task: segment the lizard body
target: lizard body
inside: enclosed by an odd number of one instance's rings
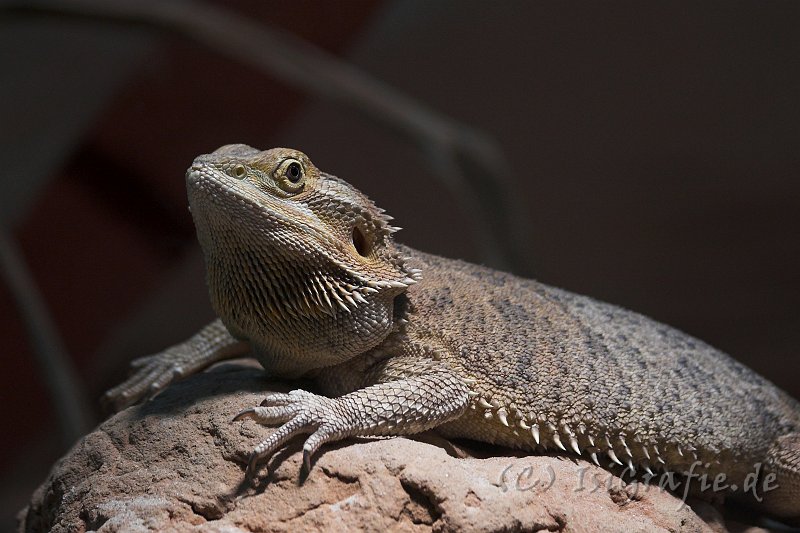
[[[471,264],[429,255],[395,243],[390,218],[348,183],[319,171],[303,153],[281,148],[261,152],[245,145],[228,145],[197,159],[187,173],[190,204],[205,258],[211,300],[220,318],[188,341],[137,362],[140,371],[106,396],[121,408],[219,360],[252,351],[270,375],[313,378],[325,396],[299,391],[269,396],[262,404],[237,415],[281,427],[255,448],[247,473],[295,435],[309,434],[304,446],[305,468],[321,444],[351,436],[410,434],[433,428],[445,436],[470,438],[529,450],[560,450],[649,472],[686,472],[694,466],[710,478],[723,474],[728,485],[742,487],[749,473],[772,477],[777,487],[763,495],[762,509],[779,517],[800,518],[800,404],[762,377],[699,340],[636,313],[533,281]]]

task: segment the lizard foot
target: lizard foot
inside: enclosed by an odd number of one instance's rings
[[[220,320],[215,320],[188,340],[159,353],[134,360],[131,365],[135,371],[126,381],[106,392],[100,400],[108,410],[118,411],[143,399],[152,397],[176,380],[200,371],[216,362],[243,354],[249,350],[249,345],[232,337]]]
[[[310,472],[312,456],[322,444],[333,440],[337,440],[356,433],[360,428],[354,426],[344,406],[336,398],[329,398],[300,390],[294,390],[287,394],[274,394],[267,396],[260,406],[247,409],[236,415],[233,420],[237,421],[246,418],[250,418],[263,425],[283,424],[279,429],[256,446],[249,459],[246,474],[249,480],[254,476],[258,462],[272,455],[284,444],[295,436],[310,433],[303,447],[303,466],[306,472]]]
[[[101,399],[102,403],[117,412],[146,398],[151,398],[172,382],[188,374],[185,364],[191,361],[192,353],[187,349],[179,350],[180,346],[174,348],[158,354],[142,357],[133,361],[131,365],[134,372],[127,380],[106,392]]]

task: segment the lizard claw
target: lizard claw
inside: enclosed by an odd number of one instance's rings
[[[246,418],[255,419],[255,408],[250,408],[243,410],[233,417],[232,421],[235,422]]]

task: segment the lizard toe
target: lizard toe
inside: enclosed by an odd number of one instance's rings
[[[314,425],[305,417],[299,416],[284,424],[268,437],[256,446],[250,456],[246,472],[246,476],[249,480],[253,478],[257,469],[258,463],[272,456],[280,447],[293,438],[298,435],[314,431]]]
[[[286,422],[292,418],[296,413],[296,409],[292,406],[284,406],[266,407],[261,406],[246,409],[242,411],[234,417],[233,422],[248,418],[254,420],[260,424],[267,425]]]
[[[305,442],[303,448],[303,467],[305,472],[308,473],[311,471],[311,461],[314,455],[323,444],[337,439],[337,434],[326,427],[322,427],[312,434]]]
[[[103,402],[118,411],[136,403],[146,395],[148,394],[150,385],[156,378],[158,374],[148,366],[141,369],[132,376],[126,381],[116,387],[111,389],[104,394],[103,398]]]
[[[277,406],[293,404],[299,401],[301,398],[297,395],[281,393],[268,394],[260,404],[261,407]]]

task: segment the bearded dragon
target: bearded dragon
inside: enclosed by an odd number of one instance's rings
[[[133,363],[138,372],[105,396],[120,409],[161,390],[170,383],[225,359],[252,353],[272,377],[312,379],[324,396],[300,390],[272,396],[235,416],[280,427],[254,448],[246,472],[251,476],[259,464],[295,436],[306,435],[303,452],[305,470],[321,445],[348,437],[408,435],[432,429],[446,437],[462,437],[531,451],[558,450],[647,472],[691,472],[724,478],[730,492],[741,497],[749,474],[773,483],[760,498],[763,511],[782,517],[800,517],[800,404],[761,376],[703,342],[634,312],[503,272],[421,252],[395,242],[391,218],[347,182],[317,169],[305,154],[285,147],[262,151],[238,143],[196,158],[186,175],[190,207],[205,260],[211,301],[219,318],[187,341]]]

